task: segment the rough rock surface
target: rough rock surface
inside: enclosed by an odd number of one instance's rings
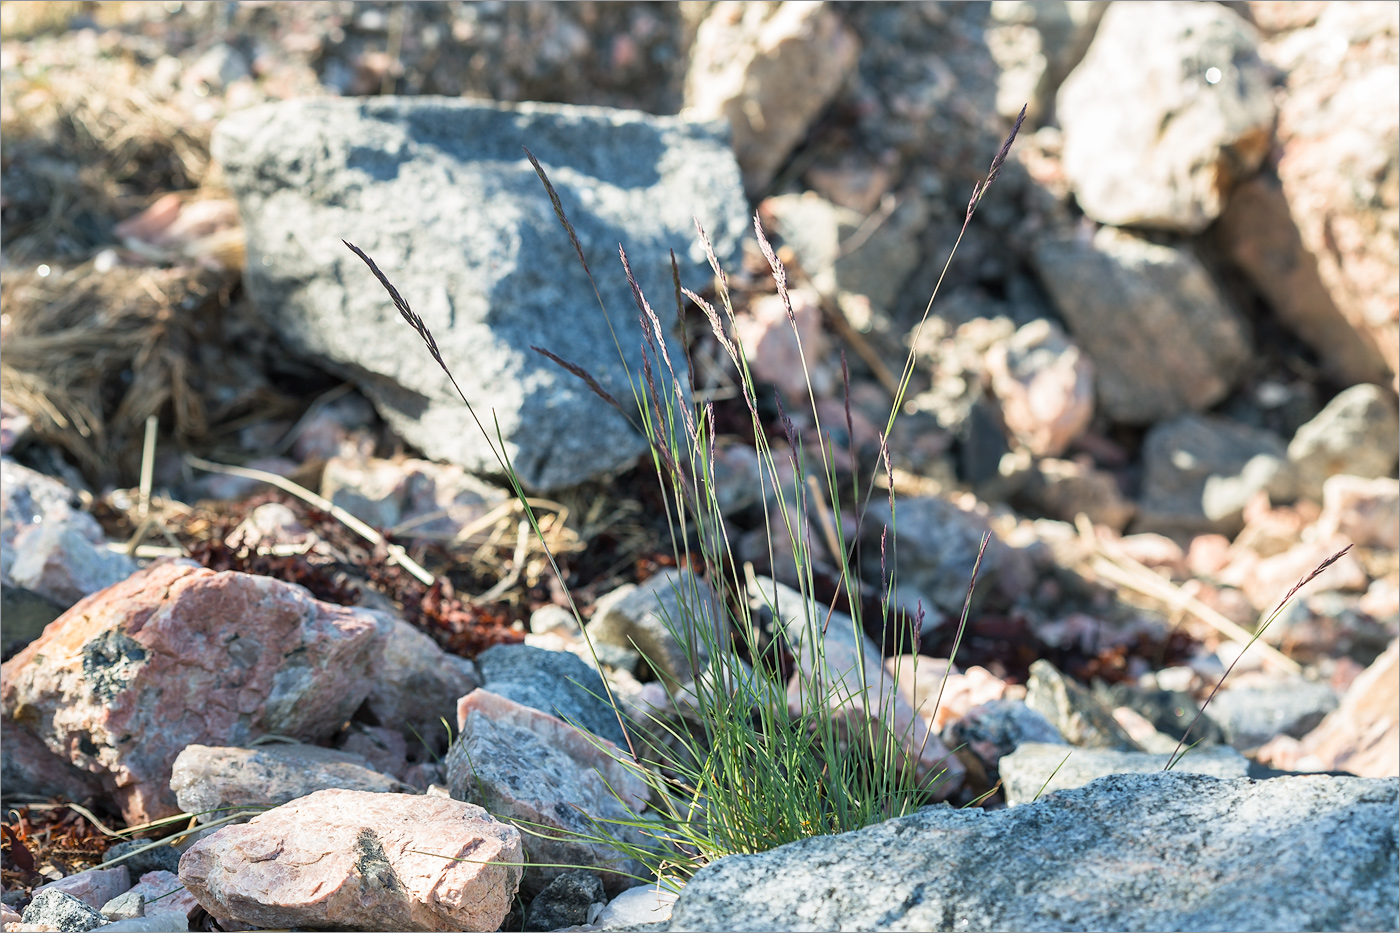
[[[1342,313],[1319,273],[1319,260],[1304,245],[1279,179],[1260,175],[1246,181],[1236,188],[1211,236],[1268,301],[1278,319],[1318,353],[1330,377],[1343,384],[1384,381],[1388,374],[1386,362],[1373,340],[1356,330]]]
[[[76,898],[91,907],[100,910],[106,902],[131,888],[131,875],[126,865],[119,865],[109,868],[87,870],[35,888],[35,894],[47,890],[60,891]]]
[[[1020,500],[1050,517],[1072,522],[1081,511],[1096,525],[1103,525],[1120,532],[1131,522],[1137,511],[1134,503],[1124,495],[1113,474],[1070,460],[1044,458],[1035,462],[1033,470],[1019,494]]]
[[[304,927],[349,930],[496,930],[509,911],[522,869],[509,863],[523,860],[519,830],[495,820],[477,806],[446,798],[325,790],[271,810],[244,824],[224,827],[192,846],[182,857],[180,879],[210,915],[264,928]]]
[[[1090,692],[1061,673],[1049,661],[1042,659],[1031,664],[1025,704],[1043,716],[1072,744],[1088,748],[1103,748],[1122,751],[1142,751],[1139,747]]]
[[[1129,930],[1274,929],[1392,930],[1396,928],[1399,781],[1360,778],[1292,777],[1258,782],[1176,773],[1112,775],[1032,804],[1000,811],[930,808],[853,833],[807,839],[759,855],[726,857],[701,869],[681,892],[668,929],[673,932],[710,930]]]
[[[727,266],[747,225],[737,166],[716,126],[631,112],[544,104],[497,105],[443,98],[386,97],[363,99],[303,99],[243,110],[219,125],[212,146],[243,211],[248,247],[246,287],[288,344],[351,375],[397,432],[432,459],[447,459],[477,472],[500,473],[500,465],[461,400],[365,266],[339,242],[345,237],[372,257],[433,333],[441,353],[489,430],[494,412],[517,475],[533,490],[553,490],[628,466],[646,447],[621,414],[595,396],[582,381],[529,348],[539,345],[586,369],[618,400],[633,398],[615,343],[576,255],[521,147],[529,146],[549,174],[588,258],[631,373],[642,371],[633,294],[616,264],[618,242],[626,247],[639,284],[656,308],[665,309],[673,293],[668,250],[675,248],[686,284],[709,281],[692,225],[698,216]]]
[[[56,479],[5,458],[0,461],[0,577],[7,589],[16,584],[66,608],[85,596],[125,579],[137,568],[133,558],[106,549],[104,534],[94,517],[80,508],[75,492]]]
[[[1054,725],[1042,715],[1018,700],[998,699],[975,707],[943,729],[944,745],[955,748],[968,770],[970,783],[978,793],[995,786],[1000,774],[1000,761],[1027,742],[1044,743],[1069,751],[1067,744]]]
[[[193,894],[186,889],[177,873],[166,870],[157,870],[144,873],[139,877],[136,885],[128,892],[142,897],[146,902],[145,913],[151,915],[162,913],[175,913],[187,916],[199,903]]]
[[[370,691],[376,656],[382,649],[392,621],[386,615],[318,602],[303,588],[266,577],[206,570],[188,561],[159,562],[119,584],[83,600],[3,666],[2,712],[61,758],[100,777],[130,823],[142,822],[180,812],[169,783],[174,758],[189,744],[242,744],[268,731],[312,741],[328,736],[352,715]]]
[[[731,127],[735,154],[743,171],[745,186],[751,195],[759,195],[839,89],[860,55],[860,42],[830,4],[819,2],[783,2],[774,4],[716,3],[697,30],[686,86],[685,99],[688,117],[706,120],[727,118]]]
[[[0,714],[0,783],[7,793],[26,793],[44,797],[52,796],[76,802],[90,801],[101,792],[101,784],[96,775],[75,766],[68,758],[57,755],[42,741],[20,727],[6,714]]]
[[[1364,384],[1351,387],[1338,394],[1311,420],[1299,428],[1287,448],[1287,455],[1297,473],[1299,494],[1321,502],[1324,484],[1331,476],[1345,474],[1367,478],[1388,476],[1394,469],[1400,444],[1400,418],[1393,395],[1377,386]]]
[[[497,645],[478,655],[477,660],[484,686],[493,693],[576,724],[620,746],[627,744],[616,715],[607,701],[607,694],[601,676],[572,654],[521,645]]]
[[[51,890],[36,894],[22,914],[23,924],[34,930],[55,930],[64,933],[85,933],[104,925],[106,921],[97,909],[62,891]]]
[[[1329,684],[1294,678],[1271,680],[1258,684],[1246,682],[1227,683],[1215,696],[1209,707],[1210,715],[1222,729],[1227,741],[1237,749],[1246,749],[1257,747],[1278,734],[1287,734],[1299,739],[1320,724],[1324,717],[1338,707],[1338,697]]]
[[[323,789],[337,789],[376,793],[413,793],[411,788],[392,777],[370,769],[362,758],[337,750],[309,745],[272,744],[254,748],[213,747],[193,744],[183,749],[173,763],[170,784],[182,811],[200,814],[199,820],[208,822],[231,815],[236,809],[274,807]]]
[[[568,871],[557,877],[533,899],[525,916],[524,930],[551,931],[573,926],[592,923],[598,916],[607,902],[602,882],[596,874],[585,870]]]
[[[1132,530],[1184,536],[1215,532],[1234,534],[1242,528],[1244,506],[1260,491],[1268,492],[1273,501],[1290,499],[1296,486],[1294,469],[1289,464],[1283,440],[1270,432],[1216,416],[1191,414],[1157,424],[1147,432],[1143,445],[1145,468],[1138,514]]]
[[[1064,170],[1085,213],[1101,223],[1197,233],[1219,216],[1233,183],[1255,172],[1269,149],[1275,112],[1270,71],[1257,55],[1255,29],[1224,6],[1174,1],[1110,6],[1087,53],[1059,90],[1056,110],[1064,134]]]
[[[606,611],[597,613],[587,626],[587,632],[596,642],[638,650],[658,674],[678,684],[692,681],[708,666],[709,658],[700,629],[717,634],[723,617],[713,591],[709,584],[688,571],[667,570],[653,576],[621,599],[609,604]]]
[[[1106,226],[1090,239],[1048,237],[1034,252],[1035,267],[1074,337],[1094,362],[1099,410],[1113,420],[1131,424],[1147,424],[1191,410],[1203,410],[1224,398],[1250,352],[1245,321],[1228,305],[1199,261],[1187,250],[1154,243]]]
[[[1007,805],[1025,804],[1050,793],[1083,786],[1108,774],[1161,772],[1169,762],[1172,752],[1153,754],[1142,752],[1076,748],[1050,743],[1029,742],[1021,745],[1011,754],[1001,759],[1000,768]],[[1249,761],[1236,750],[1227,746],[1209,746],[1190,750],[1171,768],[1174,773],[1204,774],[1220,778],[1247,778]]]
[[[1400,769],[1400,696],[1400,641],[1392,641],[1386,651],[1352,683],[1336,709],[1302,740],[1300,750],[1301,759],[1293,766],[1299,770],[1342,769],[1364,776],[1377,777],[1395,776]]]
[[[1318,272],[1336,306],[1358,334],[1385,358],[1393,386],[1400,357],[1400,194],[1400,115],[1393,103],[1392,89],[1400,78],[1400,13],[1393,4],[1346,3],[1324,4],[1314,27],[1295,31],[1265,53],[1287,72],[1287,93],[1281,97],[1277,132],[1282,151],[1277,170],[1302,240],[1317,261]]]
[[[588,840],[600,832],[608,832],[638,846],[647,842],[635,829],[600,821],[631,821],[637,816],[618,801],[592,760],[576,760],[567,751],[547,744],[538,733],[508,722],[492,720],[482,709],[471,709],[447,757],[448,788],[455,799],[476,803],[502,819],[521,820],[534,831],[524,840],[530,863],[520,883],[526,895],[536,894],[566,870],[557,866],[600,869],[606,887],[614,893],[635,883],[619,871],[640,875],[640,867],[608,845]]]
[[[379,662],[378,674],[367,699],[370,712],[384,725],[400,730],[413,749],[421,745],[419,737],[432,743],[434,751],[445,751],[446,739],[440,720],[446,718],[450,722],[458,699],[480,685],[479,675],[472,661],[445,652],[424,632],[402,619],[395,620]]]

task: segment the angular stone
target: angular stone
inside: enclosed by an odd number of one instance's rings
[[[126,865],[120,865],[109,868],[89,869],[41,886],[35,889],[35,894],[48,890],[59,891],[71,895],[90,907],[100,910],[105,903],[131,888],[131,875]]]
[[[133,877],[139,878],[153,871],[165,871],[173,874],[178,872],[178,867],[180,852],[171,845],[162,845],[131,856],[120,863],[128,868]],[[129,853],[150,844],[149,840],[138,839],[119,842],[108,849],[103,856],[103,862],[108,863]]]
[[[195,896],[187,889],[176,872],[165,870],[153,870],[140,875],[137,883],[128,893],[142,897],[146,903],[144,911],[146,915],[153,916],[164,913],[173,913],[186,917],[199,903]]]
[[[1171,772],[1113,775],[1034,803],[1000,811],[930,808],[853,833],[807,839],[758,855],[728,857],[703,867],[682,890],[668,929],[673,932],[710,930],[932,930],[953,928],[1004,930],[1394,929],[1397,910],[1397,824],[1400,783],[1393,779],[1293,777],[1257,782]]]
[[[212,747],[195,744],[183,749],[173,764],[170,784],[182,811],[198,814],[201,822],[211,822],[231,815],[242,808],[257,809],[275,807],[323,789],[337,789],[373,793],[413,793],[413,789],[388,775],[371,770],[361,757],[332,749],[308,745],[274,744],[251,748]]]
[[[715,6],[698,27],[686,80],[685,102],[688,115],[695,119],[729,119],[735,154],[743,170],[745,186],[752,197],[761,193],[858,62],[861,41],[831,6],[819,3],[782,3],[770,6],[723,4]]]
[[[304,588],[261,576],[206,570],[189,561],[158,562],[117,585],[83,600],[3,666],[2,712],[61,757],[99,776],[131,824],[180,812],[169,783],[174,758],[189,744],[243,744],[267,731],[311,741],[328,737],[353,715],[370,691],[376,661],[391,627],[390,616],[318,602]]]
[[[1171,759],[1173,752],[1154,754],[1138,751],[1075,748],[1064,745],[1028,742],[1000,760],[1000,770],[1007,804],[1011,806],[1026,804],[1053,792],[1080,787],[1108,774],[1161,772]],[[1171,769],[1176,773],[1203,774],[1221,778],[1244,778],[1248,776],[1249,760],[1228,745],[1191,748]]]
[[[1068,745],[1052,723],[1020,700],[998,699],[975,707],[946,727],[943,732],[944,745],[955,749],[968,768],[969,782],[975,793],[985,792],[995,786],[1000,776],[1000,761],[1025,743],[1048,743],[1069,750]]]
[[[603,775],[592,767],[592,762],[575,760],[567,751],[547,744],[535,731],[503,721],[495,721],[478,708],[467,712],[462,728],[447,757],[448,786],[453,798],[478,804],[500,819],[519,820],[532,830],[524,844],[530,864],[520,883],[527,896],[535,895],[567,869],[558,866],[599,870],[608,891],[617,892],[635,883],[627,876],[641,874],[640,866],[607,843],[590,841],[604,832],[634,845],[647,845],[647,840],[636,830],[619,822],[636,820],[636,815],[616,799]]]
[[[145,896],[137,891],[128,891],[113,898],[104,904],[100,909],[100,913],[109,921],[125,920],[144,916],[145,908]]]
[[[683,283],[708,282],[711,275],[695,240],[694,217],[707,229],[721,262],[729,265],[747,225],[737,166],[717,126],[626,111],[532,103],[501,105],[447,98],[298,99],[237,112],[217,128],[212,146],[243,213],[249,258],[244,284],[289,346],[351,376],[395,430],[432,459],[453,461],[477,473],[500,473],[502,468],[460,397],[362,262],[339,241],[347,238],[372,257],[424,322],[495,443],[498,424],[512,466],[527,487],[545,492],[625,468],[647,447],[625,418],[574,376],[530,348],[541,345],[591,373],[613,397],[633,409],[628,373],[641,374],[641,342],[630,285],[616,265],[619,240],[627,249],[638,283],[664,321],[673,321],[670,249],[675,247]],[[532,149],[551,178],[577,235],[617,334],[615,339],[522,146]],[[683,383],[685,359],[677,344],[670,352]]]
[[[1386,651],[1351,684],[1336,710],[1332,712],[1311,732],[1302,739],[1300,752],[1303,757],[1294,767],[1298,770],[1342,769],[1366,777],[1391,777],[1400,771],[1400,667],[1400,641],[1392,641]]]
[[[264,928],[303,927],[348,930],[442,930],[495,931],[508,912],[520,878],[522,854],[520,831],[494,820],[479,807],[447,798],[325,790],[259,815],[249,823],[227,826],[194,844],[182,857],[180,879],[210,915]]]
[[[1103,707],[1090,692],[1058,671],[1051,662],[1041,659],[1031,665],[1025,703],[1028,707],[1044,716],[1070,743],[1087,748],[1141,752],[1140,748],[1114,719],[1110,711]]]
[[[596,874],[582,870],[567,872],[557,877],[533,899],[526,914],[524,930],[550,931],[590,923],[597,918],[607,901],[602,883]]]
[[[597,612],[585,628],[595,642],[639,651],[656,673],[674,685],[691,682],[710,664],[706,642],[715,643],[722,637],[723,614],[710,584],[689,571],[665,570],[649,579],[621,599],[609,604],[605,612]]]
[[[1095,363],[1098,409],[1114,421],[1131,424],[1148,424],[1192,410],[1204,410],[1224,398],[1251,352],[1246,322],[1225,300],[1202,265],[1188,250],[1151,242],[1106,226],[1088,242],[1075,237],[1044,240],[1034,251],[1035,267],[1075,339]]]
[[[1266,53],[1286,76],[1287,90],[1280,97],[1277,137],[1281,149],[1277,171],[1303,243],[1316,259],[1318,272],[1332,299],[1353,330],[1385,359],[1393,388],[1400,359],[1400,220],[1395,179],[1400,171],[1400,115],[1389,98],[1400,72],[1400,13],[1392,4],[1323,4],[1314,27],[1297,30],[1266,48]]]
[[[20,727],[7,714],[0,714],[0,782],[8,793],[25,793],[43,797],[55,797],[76,802],[90,802],[102,793],[102,786],[96,775],[76,767],[65,757],[59,756],[42,741]]]
[[[1275,112],[1270,71],[1257,54],[1255,29],[1225,7],[1173,1],[1109,7],[1086,54],[1058,91],[1056,113],[1064,133],[1064,168],[1082,210],[1099,223],[1198,233],[1220,214],[1233,183],[1254,173],[1269,150]]]
[[[627,745],[616,713],[608,702],[608,694],[600,675],[572,654],[547,650],[524,645],[497,645],[478,655],[477,660],[484,686],[493,693],[575,724],[620,746]]]
[[[1259,491],[1267,492],[1272,500],[1290,500],[1295,486],[1295,473],[1289,463],[1283,441],[1274,434],[1219,417],[1189,414],[1154,426],[1143,441],[1144,472],[1142,494],[1133,530],[1185,537],[1212,532],[1235,534],[1242,528],[1244,508]]]
[[[1328,683],[1291,678],[1257,684],[1228,684],[1216,694],[1209,706],[1209,713],[1223,731],[1227,741],[1237,749],[1254,749],[1277,735],[1286,734],[1300,739],[1319,724],[1326,715],[1339,707],[1337,694]]]
[[[22,914],[23,924],[33,929],[55,930],[64,933],[86,933],[107,923],[98,910],[57,889],[36,894]]]
[[[360,457],[335,457],[326,462],[321,481],[321,495],[374,527],[386,529],[409,523],[414,535],[450,541],[456,533],[507,499],[505,490],[485,483],[453,464],[439,464],[416,459],[394,460]]]
[[[893,519],[887,501],[878,498],[871,502],[862,529],[865,546],[865,571],[877,580],[881,573],[881,532],[892,525],[898,537],[898,546],[895,550],[893,571],[901,585],[910,586],[927,595],[933,603],[925,609],[957,617],[963,607],[982,537],[990,529],[986,519],[943,498],[922,496],[898,498]],[[1005,545],[993,534],[978,571],[974,608],[996,582],[1004,557]],[[933,625],[942,620],[934,619],[925,624]]]
[[[483,689],[478,689],[461,698],[457,705],[457,727],[459,732],[464,730],[469,716],[477,711],[495,723],[520,727],[533,733],[548,746],[563,752],[579,764],[602,775],[617,796],[636,812],[641,813],[650,798],[650,789],[625,762],[631,759],[626,750],[605,739],[590,735],[554,716]]]
[[[479,686],[481,679],[472,661],[444,652],[429,635],[402,619],[395,619],[379,663],[379,671],[368,697],[368,708],[380,723],[400,730],[412,749],[417,749],[425,740],[438,755],[446,750],[447,738],[442,727],[442,719],[450,722],[458,699]]]
[[[1024,502],[1049,517],[1070,522],[1081,512],[1087,515],[1093,524],[1105,526],[1121,532],[1136,515],[1136,505],[1124,496],[1113,474],[1087,466],[1075,461],[1046,458],[1036,461],[1032,473],[1019,495]]]
[[[1332,476],[1342,474],[1370,478],[1387,476],[1394,471],[1400,439],[1400,415],[1393,395],[1377,386],[1363,384],[1344,390],[1329,402],[1318,415],[1298,429],[1287,449],[1287,455],[1297,471],[1299,495],[1322,502],[1324,483]]]
[[[1330,377],[1341,383],[1379,382],[1388,375],[1385,359],[1370,338],[1362,335],[1342,313],[1319,275],[1319,260],[1303,244],[1288,201],[1277,179],[1261,175],[1243,182],[1231,195],[1228,205],[1210,234],[1216,244],[1242,269],[1266,300],[1280,321],[1317,352]]]
[[[1007,430],[1036,457],[1058,456],[1089,426],[1094,410],[1094,367],[1089,358],[1052,322],[1042,318],[1024,325],[1009,339],[993,346],[986,359],[992,390],[998,399]]]

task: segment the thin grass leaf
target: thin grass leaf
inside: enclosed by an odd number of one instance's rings
[[[583,381],[593,393],[613,407],[627,419],[629,423],[638,433],[642,433],[642,429],[638,426],[633,418],[611,394],[607,392],[589,372],[578,365],[568,361],[548,350],[531,344],[531,349],[542,355]]]

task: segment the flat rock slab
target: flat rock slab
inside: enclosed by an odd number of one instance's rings
[[[490,817],[481,807],[447,798],[325,790],[267,812],[244,824],[224,827],[192,846],[181,860],[180,879],[210,915],[262,928],[316,928],[346,930],[496,930],[510,909],[521,874],[522,849],[519,831]]]
[[[275,807],[320,790],[333,788],[377,793],[414,793],[414,789],[390,776],[371,769],[363,758],[337,750],[309,745],[272,745],[255,748],[214,747],[193,744],[184,748],[174,762],[170,784],[183,811],[198,814],[203,823],[229,816],[236,809]]]
[[[664,321],[675,319],[670,250],[675,250],[683,283],[693,288],[712,277],[696,244],[694,218],[705,224],[722,263],[730,263],[748,223],[739,171],[720,125],[599,108],[541,104],[497,105],[455,98],[385,98],[292,100],[242,111],[219,125],[212,146],[243,213],[249,255],[244,282],[287,344],[352,377],[398,433],[432,459],[450,460],[476,472],[502,472],[481,430],[368,269],[339,242],[346,238],[370,254],[433,333],[443,356],[493,437],[498,424],[514,468],[527,487],[546,492],[626,467],[647,448],[625,419],[576,378],[529,348],[541,345],[587,370],[620,402],[634,404],[619,350],[635,376],[642,371],[637,307],[618,263],[618,244],[626,246],[638,283]],[[616,342],[572,246],[522,148],[528,146],[545,167],[579,238],[616,333]]]
[[[375,666],[393,621],[388,615],[316,601],[303,587],[261,576],[206,570],[188,560],[157,563],[116,585],[84,599],[48,627],[43,635],[4,664],[0,701],[5,716],[64,761],[99,776],[131,824],[180,813],[169,779],[179,752],[190,744],[241,745],[269,731],[311,742],[331,736],[369,695]]]
[[[1254,781],[1175,773],[1112,775],[1032,804],[999,811],[931,807],[854,833],[808,839],[760,855],[727,857],[700,870],[679,895],[668,930],[866,930],[1396,930],[1399,780],[1313,776]]]

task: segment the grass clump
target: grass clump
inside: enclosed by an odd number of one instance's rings
[[[805,837],[846,832],[910,812],[946,794],[950,754],[900,694],[898,682],[864,632],[868,620],[881,630],[892,614],[894,521],[881,538],[882,577],[877,590],[859,578],[860,555],[841,543],[856,537],[843,524],[843,505],[863,517],[881,469],[889,474],[889,455],[882,438],[880,460],[865,478],[854,451],[844,456],[820,421],[805,354],[802,365],[816,431],[800,433],[776,396],[782,435],[771,438],[760,414],[765,408],[735,328],[735,310],[726,275],[698,221],[695,229],[714,273],[716,305],[682,284],[672,255],[675,313],[683,318],[685,298],[700,309],[734,371],[755,440],[770,557],[791,553],[798,583],[795,589],[757,577],[751,566],[736,563],[719,498],[716,471],[717,426],[712,403],[695,401],[685,359],[675,360],[662,320],[638,285],[623,247],[618,255],[635,299],[643,349],[641,373],[628,372],[634,403],[625,407],[586,372],[546,348],[534,348],[578,377],[644,433],[660,483],[677,567],[663,622],[686,657],[662,679],[664,697],[622,698],[603,685],[627,739],[627,751],[612,751],[650,792],[650,808],[633,819],[589,819],[596,833],[588,837],[643,865],[655,878],[687,878],[707,862],[732,854],[761,852]],[[814,533],[820,536],[839,572],[839,597],[850,613],[838,612],[815,599]],[[456,387],[430,331],[365,252],[345,244],[365,261]],[[784,268],[755,217],[754,232],[801,350]],[[591,283],[590,265],[546,172],[526,150]],[[1021,124],[1020,118],[968,202],[963,231],[1002,165]],[[523,504],[527,494],[509,465],[502,436],[470,411]],[[913,373],[912,352],[903,372],[884,433],[888,436]],[[917,651],[922,607],[896,643],[896,652]],[[852,436],[849,375],[842,357],[847,437]],[[976,579],[974,569],[959,628],[960,639]],[[663,659],[647,657],[652,670],[667,670]],[[862,618],[871,604],[878,604],[879,619]]]

